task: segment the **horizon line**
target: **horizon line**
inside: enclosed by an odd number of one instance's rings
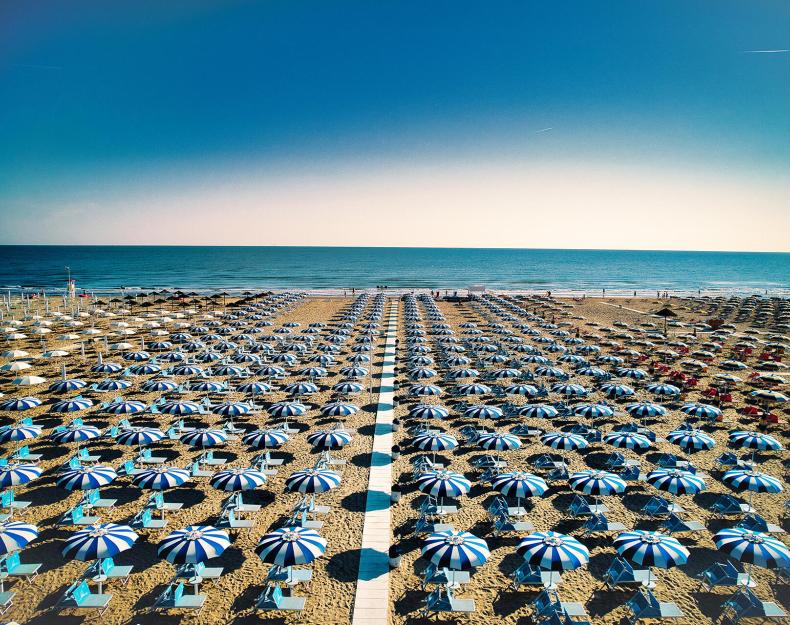
[[[352,249],[386,249],[409,250],[423,249],[430,250],[447,249],[474,250],[535,251],[563,251],[574,252],[583,251],[618,252],[696,253],[721,254],[773,254],[790,255],[790,251],[766,250],[705,250],[683,249],[627,248],[594,248],[523,247],[447,246],[410,246],[388,245],[311,245],[265,244],[260,245],[248,244],[233,245],[225,244],[176,244],[114,243],[81,243],[77,244],[61,243],[0,243],[0,248],[23,247],[111,247],[123,248],[127,247],[172,248],[286,248],[297,249],[301,248]]]

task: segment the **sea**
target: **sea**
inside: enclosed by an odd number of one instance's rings
[[[77,289],[97,293],[172,289],[198,292],[223,290],[229,293],[265,289],[290,289],[337,292],[342,290],[386,287],[396,290],[442,289],[463,291],[471,286],[493,290],[601,294],[605,288],[607,296],[640,294],[653,296],[657,292],[763,294],[790,297],[790,253],[762,253],[601,250],[341,247],[200,247],[178,246],[0,246],[0,289],[63,292],[68,276],[75,280]]]

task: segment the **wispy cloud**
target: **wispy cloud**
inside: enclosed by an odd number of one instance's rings
[[[535,134],[544,133],[553,130],[553,127],[548,127],[535,131]]]
[[[760,50],[747,50],[743,52],[753,54],[771,54],[786,53],[790,52],[790,49],[762,49]]]

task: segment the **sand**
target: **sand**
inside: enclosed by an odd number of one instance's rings
[[[351,400],[364,408],[345,424],[358,430],[350,446],[332,454],[347,460],[340,489],[322,495],[319,502],[333,507],[320,533],[328,540],[327,554],[313,565],[314,577],[310,587],[296,590],[309,598],[301,616],[255,613],[252,606],[264,583],[267,568],[253,552],[258,539],[282,520],[299,496],[284,493],[283,480],[293,471],[311,466],[316,459],[302,433],[294,436],[278,455],[288,461],[263,489],[245,493],[245,502],[262,504],[253,531],[234,534],[231,548],[209,565],[226,567],[217,584],[205,583],[200,590],[209,597],[200,615],[177,611],[151,612],[151,605],[173,575],[173,566],[157,558],[156,545],[170,531],[191,524],[214,524],[224,494],[210,487],[206,478],[193,479],[187,486],[165,492],[165,500],[185,503],[183,510],[169,513],[166,530],[141,530],[135,547],[115,558],[118,564],[134,564],[134,571],[126,586],[112,581],[105,591],[113,594],[111,607],[100,619],[88,613],[85,619],[110,624],[165,622],[245,623],[271,619],[321,623],[350,623],[356,579],[376,401],[368,392]],[[84,617],[57,617],[51,608],[68,585],[80,576],[87,564],[63,561],[60,554],[63,542],[75,529],[56,526],[60,516],[80,499],[80,492],[69,493],[54,484],[58,470],[75,446],[55,446],[45,436],[30,443],[32,451],[45,454],[43,478],[16,489],[16,498],[34,502],[19,518],[39,525],[40,537],[22,552],[22,562],[43,562],[42,573],[31,583],[7,580],[6,589],[15,591],[14,607],[3,617],[25,623],[73,622]],[[709,476],[706,491],[695,497],[679,497],[690,518],[704,522],[709,531],[677,537],[692,551],[688,566],[655,572],[658,598],[675,601],[686,614],[681,623],[709,623],[718,618],[727,590],[701,592],[695,575],[712,563],[725,560],[712,543],[713,532],[734,522],[717,518],[706,508],[718,493],[732,492],[718,480],[714,461],[727,447],[727,432],[739,425],[752,429],[756,421],[737,412],[745,401],[738,391],[733,406],[725,410],[725,423],[709,430],[718,443],[714,450],[693,454],[692,461]],[[481,452],[462,444],[454,452],[442,454],[447,466],[472,478],[473,488],[448,523],[486,538],[492,553],[490,561],[474,573],[472,580],[458,595],[475,599],[478,611],[466,618],[471,622],[527,623],[536,590],[508,591],[509,574],[522,562],[514,553],[520,536],[493,537],[485,508],[494,493],[488,485],[476,482],[479,474],[468,461]],[[420,573],[426,564],[419,556],[422,539],[410,535],[420,494],[414,490],[410,461],[414,455],[405,426],[394,436],[405,452],[394,464],[394,475],[405,495],[392,509],[393,540],[405,550],[402,566],[391,573],[391,620],[395,625],[421,619],[419,611],[427,593],[420,588]],[[591,551],[590,565],[564,575],[559,589],[562,600],[583,602],[595,623],[618,623],[627,612],[623,604],[634,591],[607,591],[601,579],[612,558],[611,535],[580,539]],[[533,305],[548,318],[570,321],[570,331],[603,333],[592,322],[607,326],[619,320],[634,325],[652,320],[638,311],[656,310],[665,300],[588,299],[581,301],[563,300],[553,311]],[[544,498],[534,501],[527,519],[539,530],[555,530],[581,537],[580,522],[568,520],[564,509],[572,495],[567,486],[554,484]],[[63,330],[53,329],[46,347],[70,349],[70,357],[51,361],[36,359],[28,372],[55,380],[63,361],[70,375],[95,381],[99,376],[86,370],[96,361],[91,351],[83,361],[75,343],[54,340]],[[643,520],[637,512],[648,497],[659,492],[647,485],[630,483],[624,497],[606,497],[609,521],[620,521],[629,528],[655,529],[656,523]],[[275,319],[275,328],[285,322],[331,322],[338,311],[352,301],[350,297],[310,297]],[[101,513],[102,522],[128,522],[149,495],[130,485],[130,478],[122,477],[101,491],[103,497],[118,498],[118,505]],[[6,397],[33,395],[46,401],[41,407],[22,413],[1,413],[2,425],[28,416],[47,430],[70,420],[71,415],[48,415],[46,385],[23,390],[9,385],[13,375],[6,373],[0,379]],[[787,586],[775,585],[775,573],[754,567],[758,596],[790,607]],[[463,321],[486,323],[472,304],[437,303],[458,336]],[[613,449],[600,443],[583,452],[563,452],[573,471],[592,467]],[[788,494],[754,496],[753,505],[771,523],[788,523],[780,517]],[[523,439],[522,448],[505,456],[510,469],[530,469],[529,459],[549,450],[538,441]],[[399,363],[400,403],[396,414],[403,418],[415,401],[404,397],[410,383],[406,377],[404,320],[401,315]],[[136,453],[107,441],[87,445],[114,468]],[[199,453],[176,441],[152,446],[154,455],[166,455],[179,467]],[[232,457],[231,466],[245,466],[253,455],[241,441],[230,441],[215,453]],[[761,455],[761,470],[782,479],[786,475],[787,452]],[[681,321],[708,319],[710,310],[685,310],[699,306],[694,301],[671,301]],[[682,422],[683,414],[674,409],[660,422],[650,425],[661,437]],[[122,419],[93,410],[75,415],[104,428]],[[328,424],[313,410],[297,421],[306,432]],[[659,451],[679,452],[676,446],[663,442],[640,458],[647,469]],[[136,384],[122,395],[149,402],[159,395],[140,392],[141,378],[132,378]],[[264,414],[235,419],[237,425],[262,426],[272,421]],[[777,410],[783,421],[769,430],[787,445],[786,414]],[[455,415],[438,427],[457,435],[464,421]],[[9,345],[40,355],[38,341],[31,338]],[[372,377],[380,367],[382,337],[373,352]],[[328,401],[332,393],[324,390],[308,400],[315,407]],[[710,376],[719,370],[714,363],[700,380],[699,390],[706,388]],[[322,383],[325,390],[339,379],[336,366]],[[165,427],[171,417],[136,419]],[[488,423],[491,429],[509,429],[515,422]],[[267,395],[264,404],[285,398],[284,392]],[[551,430],[558,424],[535,421],[536,426]],[[202,420],[206,424],[221,424],[225,419],[214,417]],[[105,332],[110,331],[108,319],[96,323]],[[99,394],[97,404],[119,394]],[[606,431],[623,418],[615,418],[601,428]],[[140,334],[125,339],[138,346]],[[445,395],[443,403],[451,407],[454,400]],[[715,362],[729,356],[725,348]],[[691,392],[686,398],[697,399],[700,392]],[[671,328],[673,336],[687,330]],[[7,455],[17,444],[6,444]],[[738,322],[739,331],[751,325]]]

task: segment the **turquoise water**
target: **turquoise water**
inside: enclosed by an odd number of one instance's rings
[[[677,291],[718,290],[783,292],[790,288],[790,254],[767,253],[616,251],[506,249],[272,247],[17,246],[0,246],[0,286],[63,289],[68,265],[78,287],[98,291],[115,291],[122,287],[238,290],[262,288],[324,289],[354,287],[438,288],[459,289],[475,284],[504,289],[596,292],[605,287],[611,292],[670,290]]]

